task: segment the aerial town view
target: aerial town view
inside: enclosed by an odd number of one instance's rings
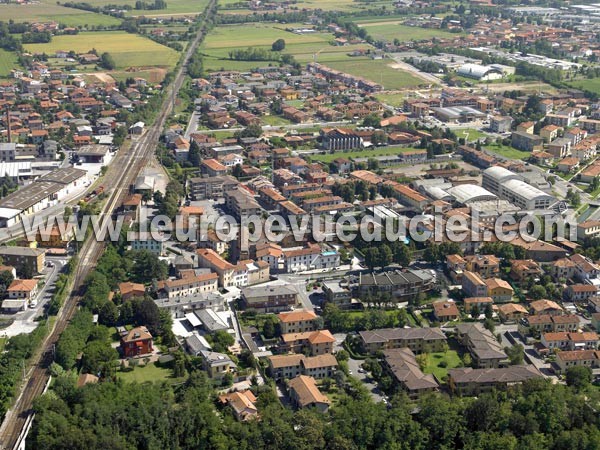
[[[600,450],[600,0],[0,0],[0,450],[287,450],[451,450]]]

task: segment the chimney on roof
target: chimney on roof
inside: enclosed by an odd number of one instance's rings
[[[8,104],[6,107],[6,111],[7,129],[7,135],[8,143],[11,143],[11,131],[10,112],[10,107]]]

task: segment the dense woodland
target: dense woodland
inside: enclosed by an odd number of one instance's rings
[[[509,393],[497,392],[475,398],[450,398],[442,394],[423,398],[415,406],[402,396],[393,397],[389,408],[382,404],[375,404],[357,380],[335,380],[345,387],[338,392],[339,401],[325,414],[309,411],[293,412],[280,404],[270,386],[256,387],[261,420],[238,424],[229,410],[216,406],[214,395],[203,373],[192,369],[190,376],[184,384],[174,387],[163,384],[124,384],[120,382],[105,382],[76,389],[74,374],[61,374],[55,380],[53,390],[39,399],[35,405],[36,417],[28,445],[32,449],[250,449],[450,449],[543,450],[547,449],[590,450],[600,448],[600,437],[598,411],[600,391],[595,387],[552,385],[548,380],[535,380]]]

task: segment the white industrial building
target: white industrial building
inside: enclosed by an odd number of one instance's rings
[[[464,205],[474,202],[483,201],[495,200],[498,198],[495,194],[480,186],[471,184],[463,184],[447,189],[447,191],[455,200],[457,202]]]
[[[540,210],[549,209],[553,204],[557,202],[556,198],[544,192],[539,189],[524,182],[520,176],[502,167],[490,167],[483,172],[483,179],[482,183],[484,188],[524,210]]]
[[[457,71],[458,75],[483,81],[500,79],[504,77],[504,72],[500,68],[492,66],[487,66],[476,64],[471,63],[467,63],[459,67]]]

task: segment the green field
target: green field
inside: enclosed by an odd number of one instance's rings
[[[166,2],[168,8],[160,10],[137,10],[133,9],[127,14],[133,16],[144,16],[148,17],[178,14],[194,14],[202,12],[208,4],[208,0],[170,0]],[[120,0],[116,2],[113,0],[86,0],[85,2],[95,7],[99,7],[118,4],[119,5],[135,7],[136,0]]]
[[[357,76],[361,76],[383,85],[386,90],[392,90],[429,84],[427,82],[404,71],[390,67],[388,60],[374,60],[365,57],[361,57],[343,61],[326,62],[326,64],[331,67]]]
[[[410,41],[427,40],[435,37],[442,38],[456,38],[462,35],[461,33],[452,33],[442,30],[416,27],[401,25],[401,20],[387,21],[380,21],[358,22],[357,25],[366,29],[371,37],[378,40],[383,40],[392,41],[397,38],[402,42]]]
[[[455,350],[448,350],[447,352],[427,353],[427,363],[423,371],[423,372],[435,375],[438,380],[442,380],[446,377],[448,369],[459,367],[462,362],[458,354]],[[448,365],[445,367],[439,367],[443,360]]]
[[[133,370],[124,372],[117,372],[117,378],[118,378],[126,382],[135,382],[140,383],[158,381],[166,381],[177,382],[179,380],[172,377],[172,370],[168,368],[159,367],[152,363],[151,363],[146,366],[136,366]]]
[[[89,12],[78,9],[64,7],[50,0],[42,0],[42,2],[22,5],[12,4],[4,4],[0,5],[0,18],[5,21],[12,20],[16,22],[55,21],[67,26],[84,27],[87,25],[106,26],[117,25],[122,21],[110,16]]]
[[[179,58],[178,52],[144,37],[119,31],[113,32],[87,32],[76,35],[63,35],[54,37],[50,43],[44,44],[28,44],[24,46],[28,52],[53,54],[58,50],[72,50],[78,53],[85,53],[95,48],[99,54],[107,51],[113,56],[118,70],[129,67],[173,67],[177,62]]]
[[[351,158],[359,158],[395,155],[416,150],[415,148],[397,147],[382,147],[371,150],[366,149],[354,151],[330,153],[324,154],[310,155],[311,160],[328,163],[339,157],[350,159]]]
[[[15,53],[6,51],[7,50],[0,49],[0,77],[4,77],[10,74],[11,70],[16,67],[17,63],[17,57]]]
[[[571,86],[579,89],[586,90],[596,93],[596,94],[600,94],[600,78],[590,78],[592,79],[578,80],[567,83]]]

